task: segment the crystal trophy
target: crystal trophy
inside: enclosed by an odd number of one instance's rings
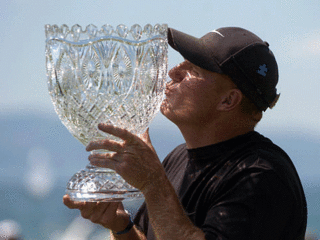
[[[91,23],[84,31],[80,25],[75,25],[70,28],[66,25],[59,26],[55,25],[45,25],[46,41],[46,64],[48,88],[55,110],[62,122],[72,135],[86,146],[91,140],[104,139],[116,139],[116,138],[97,129],[98,123],[106,123],[126,129],[135,134],[140,134],[144,132],[160,108],[164,95],[165,85],[167,74],[167,53],[168,49],[167,32],[167,24],[146,25],[142,27],[136,23],[130,28],[121,24],[115,27],[107,24],[99,29]],[[95,167],[89,164],[86,168],[73,175],[67,184],[66,192],[74,201],[118,201],[144,198],[142,193],[124,181],[121,176],[111,169]]]

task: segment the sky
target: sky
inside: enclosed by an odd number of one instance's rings
[[[147,24],[167,23],[171,27],[197,37],[201,37],[208,32],[221,27],[232,26],[243,27],[253,32],[269,43],[278,61],[280,77],[278,87],[281,97],[275,108],[266,112],[263,121],[259,124],[259,128],[266,130],[273,128],[291,131],[305,131],[316,136],[320,135],[320,105],[319,100],[320,86],[318,82],[320,74],[320,6],[318,0],[270,0],[266,1],[248,0],[241,1],[227,0],[223,1],[207,0],[202,1],[178,0],[164,0],[160,1],[146,0],[139,1],[125,0],[57,0],[53,1],[41,0],[0,0],[0,113],[13,112],[24,112],[37,110],[46,114],[55,114],[48,92],[45,65],[45,43],[44,24],[66,24],[70,27],[75,24],[79,24],[84,28],[89,24],[93,24],[99,27],[107,23],[116,26],[121,23],[130,26],[137,23],[143,26]],[[184,60],[177,53],[169,49],[169,68]],[[164,121],[160,116],[160,124]]]

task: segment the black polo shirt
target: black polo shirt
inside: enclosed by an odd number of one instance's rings
[[[292,162],[285,152],[266,138],[256,132],[251,132],[227,141],[212,145],[195,149],[187,149],[185,144],[179,146],[168,155],[163,163],[168,178],[174,187],[186,213],[194,224],[203,230],[207,240],[220,239],[236,239],[283,240],[304,239],[307,220],[307,209],[305,195],[298,175]],[[135,219],[135,223],[146,235],[148,240],[155,239],[148,219],[147,206],[143,203]]]

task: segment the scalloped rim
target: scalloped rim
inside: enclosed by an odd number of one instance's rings
[[[120,37],[126,39],[126,38],[138,41],[145,37],[150,38],[155,36],[159,36],[167,37],[168,24],[156,24],[153,26],[150,24],[146,24],[143,28],[138,24],[132,25],[130,29],[125,25],[121,24],[117,25],[115,28],[108,24],[103,25],[99,30],[95,25],[91,24],[86,26],[85,30],[78,24],[73,25],[70,29],[66,24],[59,26],[55,24],[54,25],[46,24],[45,29],[46,38],[49,39],[55,38],[62,39],[70,40],[76,42],[86,39],[93,39],[97,37],[102,37],[111,36]]]

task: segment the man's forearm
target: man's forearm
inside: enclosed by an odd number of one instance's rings
[[[141,232],[134,226],[133,227],[128,233],[117,235],[111,231],[110,236],[111,236],[111,240],[146,240],[146,239],[145,235]]]
[[[198,228],[193,224],[185,213],[182,206],[179,201],[174,189],[168,179],[164,176],[163,180],[152,186],[148,187],[142,191],[144,193],[145,199],[147,206],[149,218],[151,224],[155,235],[158,240],[192,240],[204,240],[205,236],[201,229]]]

